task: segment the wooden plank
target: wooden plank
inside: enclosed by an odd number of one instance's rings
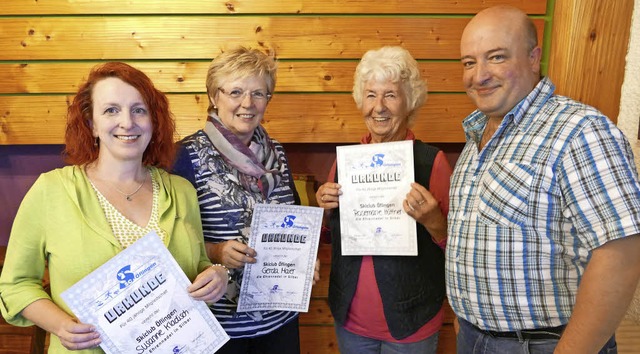
[[[628,49],[629,31],[634,4],[634,0],[622,0],[609,3],[596,0],[556,0],[555,5],[552,33],[552,40],[548,74],[556,86],[558,94],[565,95],[593,106],[597,108],[610,118],[613,122],[617,122],[621,93],[621,88],[625,71],[625,57]]]
[[[3,337],[7,335],[11,335],[20,336],[30,337],[35,334],[36,328],[33,326],[26,327],[22,327],[14,326],[9,324],[2,318],[0,318],[0,337]]]
[[[66,120],[66,113],[69,97],[61,96],[0,96],[0,144],[64,144],[64,135]]]
[[[366,131],[361,115],[349,94],[281,94],[275,96],[265,115],[264,125],[270,135],[282,142],[357,142]],[[73,98],[68,96],[0,96],[0,144],[63,144],[67,102]],[[464,142],[464,135],[460,123],[464,117],[473,111],[474,107],[465,94],[431,94],[421,110],[413,128],[418,138],[430,142]],[[206,95],[194,94],[176,94],[168,96],[176,119],[179,139],[201,128],[206,118],[207,100]]]
[[[619,326],[615,334],[619,353],[640,353],[640,324],[638,324],[628,320],[623,320]]]
[[[0,64],[0,93],[57,93],[74,94],[79,84],[85,79],[91,68],[100,62],[37,63]],[[352,90],[354,72],[358,61],[321,61],[317,62],[297,61],[280,61],[276,88],[276,92],[348,92]],[[146,73],[160,90],[166,93],[206,92],[205,83],[209,62],[127,62]],[[457,61],[449,62],[419,62],[422,75],[427,81],[429,90],[439,92],[463,92],[461,64]]]
[[[337,342],[333,326],[316,325],[312,326],[301,325],[299,328],[301,341],[301,353],[322,354],[339,354]]]
[[[321,266],[320,273],[321,280],[313,286],[312,290],[311,297],[320,299],[327,298],[328,294],[329,279],[330,271],[330,266]]]
[[[275,96],[265,115],[264,125],[273,137],[283,142],[357,142],[366,131],[360,113],[356,108],[349,94],[306,95],[282,95]],[[464,137],[460,122],[468,114],[473,111],[474,107],[464,94],[432,94],[420,112],[422,119],[418,118],[413,128],[418,138],[432,142],[464,142]],[[180,135],[186,135],[202,126],[204,117],[200,112],[206,111],[206,102],[199,99],[183,101],[179,100],[171,100],[175,112],[186,112],[185,116],[175,115],[182,118],[178,125]],[[197,108],[194,103],[201,104],[200,110],[189,115],[188,110]],[[187,96],[175,96],[182,99]]]
[[[28,337],[18,335],[6,334],[2,334],[0,337],[0,354],[21,354],[30,353],[30,338]]]
[[[1,247],[0,245],[0,270],[2,269],[6,255],[7,246],[6,245],[2,245]]]
[[[315,199],[314,181],[312,175],[305,174],[301,174],[293,173],[294,184],[296,189],[298,193],[300,200],[300,205],[307,206],[319,206]],[[320,257],[320,254],[317,256]]]
[[[449,301],[445,299],[444,305],[443,305],[445,310],[445,314],[444,318],[443,323],[448,324],[453,324],[453,322],[456,316],[455,315],[448,302]]]
[[[366,50],[386,45],[402,45],[417,59],[459,59],[459,41],[464,27],[470,19],[457,17],[435,18],[424,16],[401,17],[371,16],[355,17],[333,16],[300,17],[171,16],[153,16],[99,17],[78,16],[74,17],[25,17],[0,19],[0,60],[63,60],[86,59],[211,59],[227,46],[242,44],[253,47],[270,47],[282,59],[359,59]],[[535,19],[541,39],[544,20]],[[82,50],[69,50],[75,47]]]
[[[438,345],[437,354],[456,354],[456,336],[453,327],[454,326],[450,324],[446,324],[442,326],[440,331]]]
[[[48,347],[48,336],[45,331],[35,326],[23,327],[14,326],[9,324],[0,316],[0,354],[21,354],[26,353],[35,354],[46,353],[45,347]]]
[[[173,1],[139,0],[133,1],[125,0],[3,0],[3,15],[19,15],[40,14],[44,15],[59,14],[177,14],[182,13],[197,14],[201,13],[220,14],[251,14],[272,13],[295,14],[334,13],[362,13],[366,14],[381,13],[432,13],[455,14],[470,14],[475,13],[484,8],[504,4],[516,6],[531,14],[544,14],[546,10],[546,0],[529,1],[525,0],[495,0],[473,1],[443,0],[418,0],[414,1],[392,0],[383,1],[337,0],[330,1],[320,0],[272,0],[268,1],[260,0],[227,1],[223,0],[213,1],[189,0]]]
[[[328,325],[333,325],[334,321],[330,310],[327,298],[312,298],[310,302],[309,312],[305,313],[300,313],[299,321],[301,325],[315,325],[319,324]]]
[[[331,257],[331,244],[321,243],[320,242],[318,253],[318,258],[320,259],[322,268],[323,267],[330,267]]]

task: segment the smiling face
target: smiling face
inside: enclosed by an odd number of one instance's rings
[[[103,161],[132,161],[141,162],[143,154],[152,137],[152,123],[147,106],[137,89],[118,78],[110,77],[97,82],[92,91],[93,112],[92,129],[94,137],[99,138],[99,151],[98,160]]]
[[[253,76],[232,81],[223,83],[211,99],[213,104],[217,107],[217,113],[224,126],[232,132],[243,142],[248,145],[255,130],[262,120],[267,106],[268,100],[267,98],[268,90],[265,78]]]
[[[405,138],[408,125],[408,114],[405,95],[399,84],[388,81],[382,82],[378,82],[375,80],[369,80],[364,85],[361,111],[368,129],[371,134],[372,139],[372,143],[399,141]]]
[[[464,68],[463,81],[467,93],[471,100],[476,104],[477,108],[491,118],[502,118],[516,105],[531,92],[539,80],[540,56],[540,48],[530,48],[530,42],[527,37],[526,24],[526,15],[515,9],[503,8],[491,8],[480,13],[473,18],[464,30],[461,41],[461,60]]]

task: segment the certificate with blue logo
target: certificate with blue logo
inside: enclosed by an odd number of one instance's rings
[[[322,222],[323,208],[278,204],[257,204],[254,209],[248,245],[257,251],[257,263],[245,265],[237,310],[241,312],[264,310],[275,310],[307,312],[309,304]]]
[[[336,147],[338,182],[341,186],[342,195],[339,196],[339,208],[341,235],[341,247],[342,255],[378,255],[411,256],[417,255],[417,242],[416,221],[403,210],[403,202],[414,181],[413,141],[400,141],[396,142],[340,146]]]
[[[74,313],[82,322],[95,325],[102,339],[101,348],[107,353],[135,353],[139,354],[190,353],[206,354],[213,353],[223,345],[229,338],[204,302],[192,300],[186,289],[191,283],[156,233],[152,232],[140,239],[61,294],[63,299]]]

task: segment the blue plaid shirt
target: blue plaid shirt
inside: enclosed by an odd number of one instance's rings
[[[564,97],[553,95],[555,87],[548,78],[543,78],[533,91],[506,115],[494,135],[481,152],[477,147],[489,117],[476,110],[463,121],[467,142],[453,172],[450,191],[449,236],[446,252],[446,277],[449,302],[457,315],[485,330],[508,331],[557,326],[569,321],[579,284],[592,250],[612,240],[640,233],[640,187],[631,149],[623,135],[614,124],[594,108]]]

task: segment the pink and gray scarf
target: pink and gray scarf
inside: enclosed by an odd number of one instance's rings
[[[225,161],[234,167],[234,172],[240,183],[245,189],[254,193],[261,193],[264,198],[268,198],[281,181],[283,165],[279,161],[273,144],[265,129],[260,124],[256,128],[248,147],[236,135],[224,126],[217,115],[211,113],[208,118],[204,130]]]

